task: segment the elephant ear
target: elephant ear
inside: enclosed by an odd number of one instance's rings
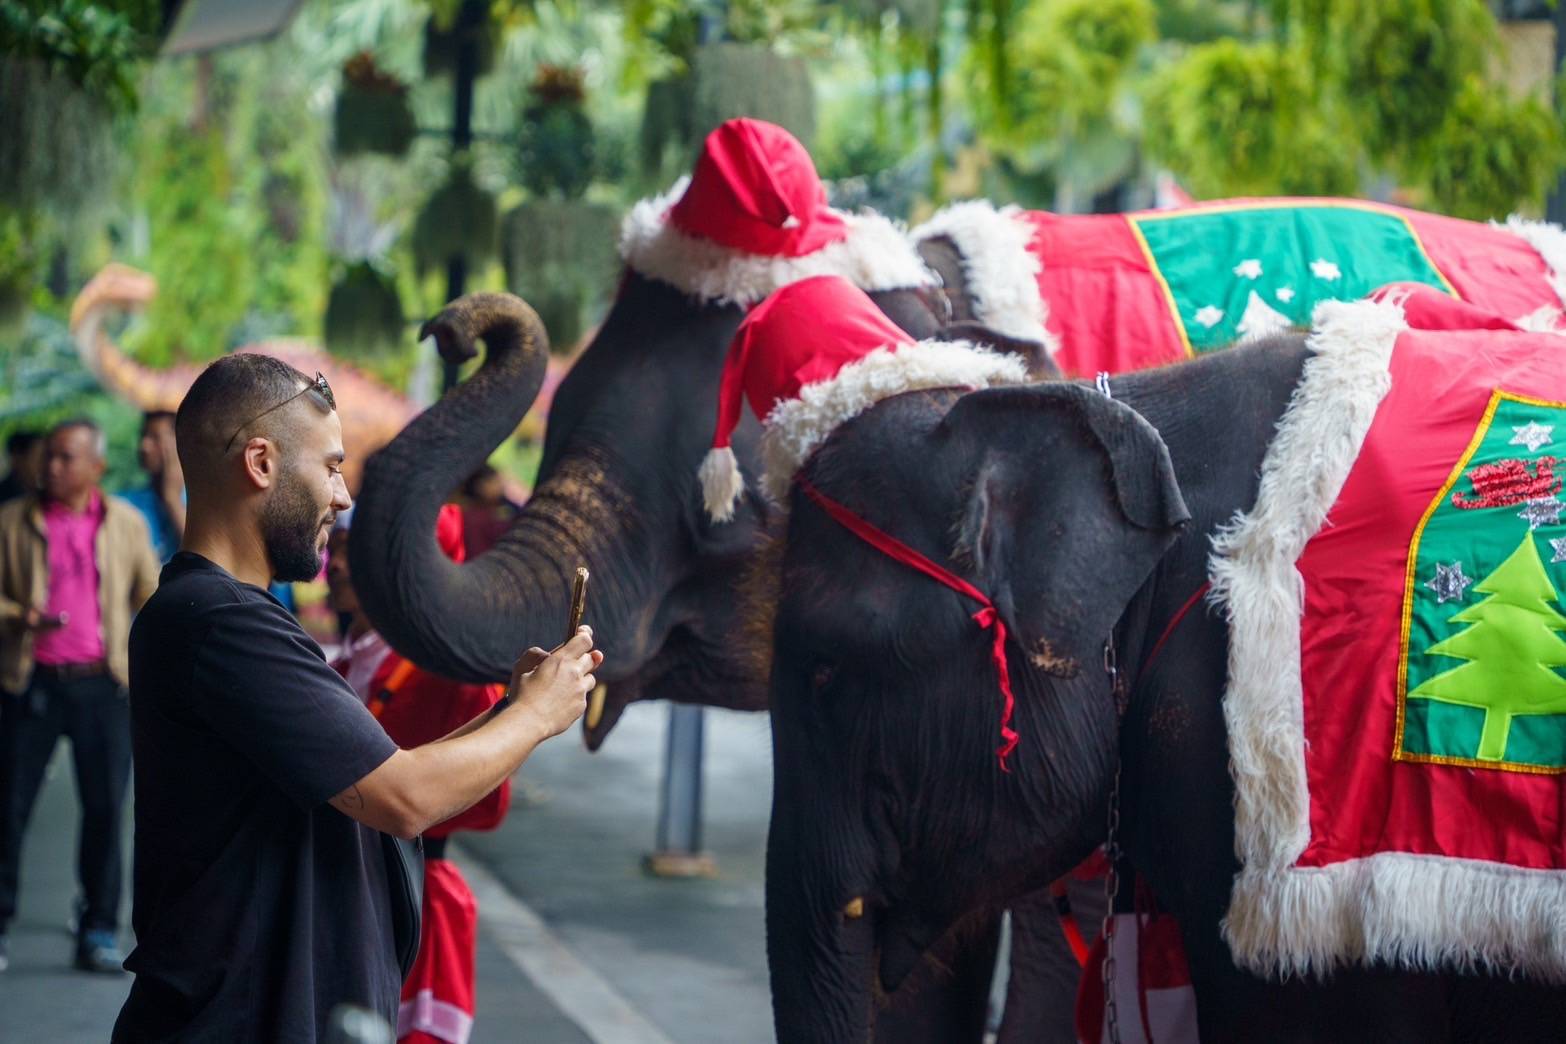
[[[1166,445],[1156,430],[1136,411],[1078,384],[1045,384],[972,392],[957,403],[942,424],[953,451],[973,453],[977,467],[960,524],[959,546],[1036,668],[1060,676],[1074,676],[1097,653],[1117,620],[1190,517],[1177,483]]]
[[[946,341],[967,341],[1000,354],[1014,355],[1023,359],[1033,379],[1058,379],[1064,376],[1043,342],[1004,334],[976,321],[963,320],[950,323],[942,328],[938,335],[939,339]]]

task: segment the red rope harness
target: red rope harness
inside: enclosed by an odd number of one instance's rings
[[[1210,591],[1211,581],[1202,584],[1187,600],[1173,616],[1168,623],[1145,660],[1137,677],[1137,683],[1146,674],[1179,624],[1190,611]]]
[[[874,548],[981,605],[971,617],[981,628],[992,632],[991,657],[999,677],[999,685],[1004,701],[1000,732],[1002,741],[997,751],[1001,771],[1008,772],[1007,759],[1018,744],[1018,735],[1011,726],[1015,703],[1006,653],[1007,630],[994,603],[979,590],[897,539],[884,532],[821,492],[804,478],[798,478],[802,491],[835,521]]]

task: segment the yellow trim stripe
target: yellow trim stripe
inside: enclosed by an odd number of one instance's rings
[[[1196,358],[1196,353],[1192,344],[1184,321],[1179,313],[1177,302],[1171,288],[1138,223],[1139,219],[1136,215],[1126,215],[1126,221],[1142,251],[1150,269],[1162,290],[1165,302],[1169,310],[1187,358]]]
[[[1407,694],[1407,681],[1413,600],[1417,578],[1418,551],[1427,524],[1459,480],[1490,429],[1499,406],[1502,400],[1549,408],[1566,409],[1566,402],[1555,402],[1494,389],[1472,439],[1445,482],[1425,510],[1411,538],[1407,560],[1401,621],[1396,699],[1397,718],[1392,757],[1394,761],[1435,764],[1547,775],[1566,774],[1566,766],[1556,767],[1413,753],[1403,751]]]

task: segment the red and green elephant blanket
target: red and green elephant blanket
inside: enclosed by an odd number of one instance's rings
[[[915,239],[949,236],[962,254],[976,317],[1006,333],[1046,341],[1069,377],[1135,370],[1192,357],[1277,328],[1307,327],[1317,305],[1330,300],[1355,300],[1390,282],[1418,283],[1532,328],[1556,323],[1566,288],[1566,233],[1552,225],[1514,220],[1501,227],[1352,199],[1228,199],[1181,208],[1108,215],[1060,215],[972,202],[951,206],[914,231]]]
[[[1555,981],[1566,979],[1566,403],[1566,342],[1457,303],[1436,288],[1407,286],[1386,289],[1368,301],[1319,305],[1310,339],[1313,355],[1265,458],[1258,501],[1215,539],[1212,584],[1231,621],[1229,680],[1224,704],[1236,794],[1236,848],[1241,862],[1224,931],[1239,964],[1261,973],[1321,973],[1342,962],[1378,960],[1414,969],[1493,967]]]

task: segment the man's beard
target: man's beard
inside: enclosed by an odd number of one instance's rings
[[[330,511],[322,513],[314,503],[305,484],[285,468],[280,478],[278,487],[264,505],[260,519],[265,549],[272,565],[275,579],[280,582],[307,582],[316,578],[321,568],[321,548],[320,539],[323,525],[328,524],[333,516]]]

